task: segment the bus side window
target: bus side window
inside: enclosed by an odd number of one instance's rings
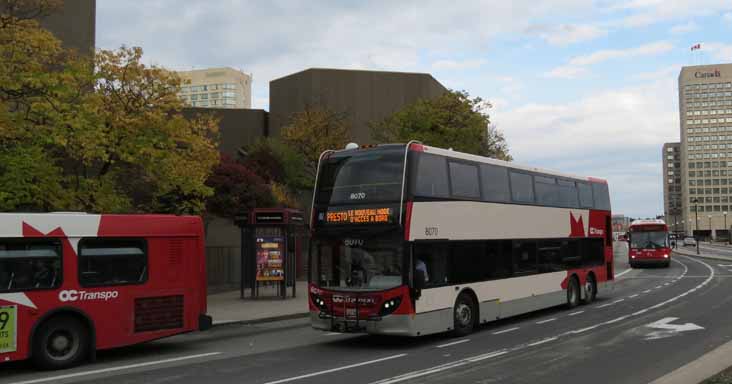
[[[538,247],[539,267],[539,271],[540,273],[561,271],[564,270],[561,254],[561,242],[557,241],[544,241],[539,243]]]
[[[448,274],[448,245],[445,243],[440,244],[432,243],[427,244],[416,244],[414,250],[414,257],[415,269],[421,263],[425,264],[427,281],[425,283],[426,287],[442,286],[449,283]]]
[[[56,288],[61,283],[61,243],[56,239],[2,239],[0,243],[0,292]]]
[[[573,239],[563,240],[561,247],[561,260],[563,265],[565,269],[569,269],[578,268],[581,266],[581,259],[579,249],[579,240]]]
[[[513,250],[514,265],[516,266],[516,275],[528,275],[538,273],[538,267],[536,249],[536,241],[514,241]]]
[[[485,242],[476,242],[461,242],[452,244],[449,267],[451,283],[458,284],[480,281],[486,278],[485,274],[489,269],[489,261],[486,257],[486,251]]]

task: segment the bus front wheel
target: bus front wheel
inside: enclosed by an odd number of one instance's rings
[[[477,318],[477,312],[475,302],[469,294],[465,293],[461,293],[457,298],[454,309],[454,334],[457,336],[464,336],[472,332]]]
[[[577,278],[574,276],[569,279],[567,290],[567,308],[573,308],[577,307],[580,303],[580,286]]]
[[[53,369],[62,369],[78,365],[88,354],[89,348],[88,331],[84,325],[76,319],[70,316],[59,316],[46,321],[39,327],[33,340],[32,358],[34,362],[39,368],[52,370]]]

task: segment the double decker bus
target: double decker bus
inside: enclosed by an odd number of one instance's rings
[[[633,268],[643,265],[657,265],[669,267],[671,258],[671,250],[668,226],[663,220],[635,220],[630,224],[628,233],[629,237],[628,258],[629,265]]]
[[[66,368],[95,358],[95,351],[134,344],[210,327],[211,319],[206,313],[206,277],[203,228],[200,217],[164,215],[106,215],[73,213],[19,214],[0,214],[0,363],[31,358],[38,367],[48,369]]]
[[[309,308],[313,328],[327,331],[416,336],[448,331],[461,335],[469,333],[479,324],[565,303],[570,307],[595,300],[599,287],[614,279],[610,202],[607,182],[603,180],[569,175],[410,142],[325,152],[320,158],[312,208],[312,236],[309,265]]]

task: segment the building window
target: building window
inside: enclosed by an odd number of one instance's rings
[[[203,93],[205,94],[200,94],[200,99],[203,100],[207,100],[209,96],[207,93]]]

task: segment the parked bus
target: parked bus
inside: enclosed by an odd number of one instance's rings
[[[663,220],[634,220],[629,227],[629,240],[628,261],[631,267],[635,268],[641,265],[660,265],[665,267],[669,267],[671,258],[671,248],[668,227]]]
[[[0,361],[5,362],[31,358],[37,366],[47,369],[66,368],[94,358],[97,350],[125,346],[210,327],[211,318],[206,315],[206,274],[202,223],[199,217],[163,215],[107,215],[64,213],[44,214],[0,214]]]
[[[309,266],[309,304],[312,326],[318,330],[416,336],[447,331],[462,335],[469,333],[479,324],[565,303],[570,307],[595,300],[599,287],[614,278],[610,203],[607,182],[599,179],[573,176],[478,156],[428,146],[413,142],[406,145],[382,145],[322,153],[319,164],[312,208],[312,236]]]

